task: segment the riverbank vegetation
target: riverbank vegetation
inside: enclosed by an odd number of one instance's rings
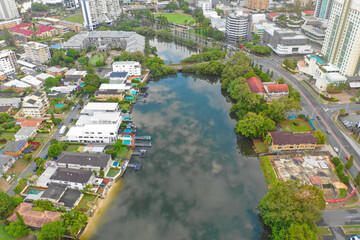
[[[220,48],[216,47],[212,48],[208,47],[204,47],[203,50],[203,52],[198,54],[194,54],[180,61],[186,63],[204,62],[213,61],[217,60],[224,59],[226,55],[226,52],[222,51]]]
[[[270,73],[264,73],[261,66],[257,66],[242,52],[237,52],[225,65],[219,61],[212,61],[208,63],[202,63],[184,67],[183,72],[208,75],[221,76],[221,88],[225,91],[232,100],[233,104],[230,110],[239,120],[235,128],[236,133],[252,138],[265,137],[268,131],[272,131],[276,129],[275,124],[280,122],[285,119],[285,113],[289,111],[297,111],[301,110],[300,99],[300,95],[293,87],[289,85],[289,96],[273,100],[269,103],[261,96],[251,92],[246,80],[251,77],[258,77],[264,82],[271,81]]]
[[[321,210],[325,209],[324,194],[317,186],[304,184],[299,181],[287,181],[275,184],[262,199],[259,205],[260,215],[263,222],[271,229],[271,239],[275,240],[290,239],[298,239],[317,240],[317,229],[316,224],[321,218]]]

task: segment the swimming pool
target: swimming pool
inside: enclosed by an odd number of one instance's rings
[[[113,162],[113,166],[116,167],[120,164],[117,162]]]
[[[124,121],[125,120],[126,121],[130,121],[130,118],[129,117],[125,117]]]
[[[126,128],[125,131],[126,133],[130,133],[131,132],[131,128]]]
[[[27,193],[27,194],[31,194],[36,195],[40,193],[41,191],[42,193],[42,191],[35,189],[29,189]]]
[[[57,104],[55,107],[61,108],[65,106],[64,104]]]
[[[135,91],[130,92],[133,94],[131,95],[136,95],[138,93]]]
[[[131,141],[129,140],[123,140],[123,144],[130,145],[131,143]]]
[[[80,87],[83,87],[84,85],[84,83],[82,83],[81,82]]]
[[[125,135],[122,137],[127,138],[131,138],[131,136],[129,135]]]
[[[124,99],[129,100],[131,100],[135,98],[133,97],[129,97],[129,96]]]
[[[321,64],[326,64],[326,62],[324,62],[321,58],[316,55],[310,55],[310,57],[316,59],[316,61],[320,63]]]

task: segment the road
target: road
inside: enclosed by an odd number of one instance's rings
[[[28,176],[30,174],[34,174],[34,168],[37,166],[33,160],[28,166],[20,175],[17,180],[16,179],[7,191],[5,192],[14,197],[16,195],[13,190],[16,186],[19,180],[23,178]],[[48,151],[50,144],[51,139],[59,139],[60,136],[59,131],[59,127],[48,141],[47,141],[45,145],[39,154],[38,157],[44,158],[46,155]],[[78,106],[73,110],[71,110],[67,116],[63,121],[62,124],[64,125],[68,125],[71,118],[72,119],[77,119],[79,116],[79,106]],[[85,103],[87,99],[84,97],[82,97]]]
[[[306,110],[309,116],[315,118],[314,122],[319,129],[323,132],[329,129],[330,133],[327,137],[327,142],[333,147],[337,147],[341,151],[337,154],[345,164],[346,160],[346,156],[354,155],[354,166],[350,170],[350,174],[354,179],[360,170],[360,153],[349,141],[331,119],[332,115],[342,108],[346,108],[346,104],[336,105],[327,105],[321,104],[315,96],[296,78],[291,74],[279,66],[279,59],[270,57],[271,58],[263,58],[252,55],[252,59],[259,65],[263,65],[263,70],[267,68],[273,72],[275,78],[284,78],[286,82],[294,86],[296,90],[300,92],[302,97],[301,104],[304,110]],[[360,110],[360,104],[348,104],[348,110]],[[315,119],[317,115],[321,120]]]

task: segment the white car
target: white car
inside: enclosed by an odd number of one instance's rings
[[[334,150],[337,154],[339,151],[340,150],[336,147],[333,147]]]
[[[358,235],[356,236],[350,237],[350,239],[348,240],[360,240],[360,236]]]

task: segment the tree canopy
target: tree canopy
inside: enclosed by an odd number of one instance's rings
[[[242,120],[239,120],[235,128],[235,132],[239,134],[239,133],[246,137],[254,138],[259,137],[264,137],[268,131],[273,131],[276,129],[275,124],[276,123],[267,117],[262,116],[252,112],[248,112]]]
[[[58,240],[63,238],[65,234],[66,230],[62,221],[58,220],[48,223],[45,223],[42,228],[40,233],[37,237],[38,240]]]
[[[324,194],[317,186],[304,184],[299,181],[291,181],[279,182],[270,189],[260,202],[258,207],[260,211],[260,215],[264,223],[269,226],[272,232],[271,236],[273,240],[291,239],[315,239],[316,228],[315,223],[321,219],[321,212],[325,207]],[[293,233],[298,230],[298,233]]]

